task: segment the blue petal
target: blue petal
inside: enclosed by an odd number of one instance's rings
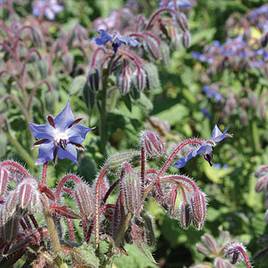
[[[205,145],[201,145],[196,151],[195,156],[199,155],[203,155],[210,154],[212,151],[212,145],[208,144],[203,144]]]
[[[38,158],[36,162],[36,164],[40,165],[50,161],[53,160],[53,153],[55,146],[53,142],[48,142],[50,143],[45,143],[40,145],[39,147],[39,151]]]
[[[84,140],[88,132],[92,130],[91,129],[86,127],[82,125],[74,125],[74,126],[67,130],[67,134],[69,139],[69,141],[74,143],[81,144]]]
[[[68,159],[75,163],[77,163],[77,152],[74,145],[70,144],[67,144],[66,148],[64,149],[63,150],[60,146],[58,149],[58,155],[59,159]]]
[[[215,126],[212,133],[211,139],[216,143],[218,143],[225,139],[227,137],[226,133],[227,135],[227,129],[222,132],[221,131],[216,124]]]
[[[52,140],[53,138],[54,129],[51,125],[47,124],[41,124],[29,123],[29,127],[31,131],[33,136],[37,139],[47,139]]]
[[[71,109],[69,101],[68,101],[66,105],[62,111],[54,118],[55,126],[57,128],[62,129],[60,130],[64,130],[75,120]]]
[[[185,157],[180,158],[177,162],[176,160],[175,167],[179,168],[183,168],[185,166],[187,162],[187,158]]]
[[[112,36],[107,33],[107,32],[103,30],[99,30],[99,35],[100,33],[99,37],[95,38],[95,41],[97,45],[104,45],[108,42],[112,40]]]

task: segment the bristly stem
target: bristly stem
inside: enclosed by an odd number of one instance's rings
[[[41,183],[45,185],[47,184],[46,178],[47,180],[47,174],[48,162],[45,162],[43,165],[42,170],[42,174]]]
[[[60,256],[62,250],[56,227],[52,216],[50,212],[48,199],[45,194],[42,194],[43,209],[44,215],[47,225],[47,227],[51,242],[53,250],[55,254],[55,262],[59,268],[68,267],[63,261]]]
[[[146,153],[143,145],[141,146],[140,161],[141,171],[140,171],[141,187],[141,196],[145,195],[144,194],[145,180],[145,171],[146,157]]]
[[[187,139],[178,144],[176,147],[169,156],[160,170],[157,177],[163,176],[164,174],[170,166],[179,152],[186,146],[189,145],[201,145],[204,141],[203,139],[195,138],[189,138],[191,139]]]

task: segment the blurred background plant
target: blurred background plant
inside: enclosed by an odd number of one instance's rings
[[[163,209],[151,199],[147,205],[154,220],[156,238],[158,242],[153,250],[160,267],[182,267],[202,262],[203,258],[197,251],[195,246],[205,232],[218,237],[219,227],[230,232],[238,241],[244,241],[252,257],[266,246],[267,227],[264,217],[265,209],[262,195],[255,193],[255,172],[258,166],[268,163],[267,134],[267,5],[265,0],[234,0],[218,1],[208,0],[190,1],[125,1],[121,0],[107,1],[82,0],[78,1],[55,1],[59,6],[52,16],[43,11],[33,13],[36,1],[5,0],[0,2],[1,7],[0,48],[0,99],[0,157],[18,160],[34,168],[35,151],[31,151],[32,139],[27,128],[28,120],[43,124],[43,114],[57,113],[69,98],[75,111],[85,117],[86,126],[99,126],[98,106],[103,93],[100,89],[96,95],[90,96],[92,84],[89,78],[93,56],[96,51],[105,51],[110,58],[125,51],[138,57],[146,74],[146,85],[150,90],[137,90],[137,83],[132,79],[128,95],[124,91],[129,84],[122,80],[138,67],[131,61],[131,71],[126,67],[123,58],[109,76],[106,103],[105,143],[100,151],[99,129],[92,130],[85,142],[85,151],[80,154],[77,167],[70,166],[68,162],[57,163],[55,169],[49,168],[49,184],[53,185],[66,171],[75,172],[92,182],[97,172],[97,167],[105,161],[104,153],[111,154],[137,146],[137,136],[143,128],[157,131],[169,149],[184,137],[208,137],[214,124],[227,126],[234,137],[217,149],[212,167],[198,159],[193,159],[182,171],[196,178],[200,187],[208,194],[209,204],[206,224],[201,232],[190,227],[186,232],[178,228],[178,223],[166,216]],[[182,47],[182,32],[176,33],[172,27],[166,32],[158,28],[158,23],[149,31],[153,34],[145,37],[130,34],[140,32],[144,35],[144,27],[132,30],[140,24],[131,23],[141,14],[140,23],[147,23],[154,10],[166,4],[172,10],[176,2],[186,16],[191,34],[191,45],[187,50]],[[99,29],[105,30],[115,42],[115,37],[131,37],[141,44],[137,47],[129,47],[123,44],[115,54],[109,43],[99,47],[95,42]],[[144,259],[138,257],[139,251],[128,245],[126,249],[130,256],[118,258],[116,266],[151,267]],[[262,258],[253,259],[255,267],[266,268],[267,257],[263,254]],[[160,17],[165,23],[173,20],[173,16],[165,13]],[[106,65],[101,69],[108,78]],[[170,38],[170,32],[180,39]],[[189,36],[185,33],[184,44]]]

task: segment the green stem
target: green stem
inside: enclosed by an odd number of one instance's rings
[[[6,136],[8,140],[15,148],[17,152],[28,165],[31,169],[36,170],[36,167],[34,162],[32,158],[29,154],[21,145],[17,140],[17,139],[14,138],[10,132],[9,128],[6,133]]]
[[[42,198],[43,204],[43,212],[46,222],[48,231],[50,238],[51,243],[55,257],[54,261],[58,268],[68,268],[67,264],[62,260],[61,256],[60,256],[62,251],[60,242],[55,224],[52,216],[50,212],[48,198],[44,195],[46,194],[42,194],[43,200]]]
[[[106,147],[107,143],[107,118],[106,103],[107,91],[105,86],[104,86],[101,93],[101,98],[100,103],[98,107],[100,116],[99,124],[100,142],[100,150],[104,157],[108,156],[107,155]]]

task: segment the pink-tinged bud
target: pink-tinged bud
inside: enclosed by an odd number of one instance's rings
[[[256,177],[261,177],[267,174],[268,172],[268,165],[264,165],[260,166],[256,172]]]
[[[179,215],[179,221],[180,225],[183,229],[187,229],[191,223],[192,219],[192,215],[191,208],[189,204],[185,202],[182,202],[179,207],[178,213]]]
[[[124,163],[122,168],[124,173],[124,174],[120,182],[120,191],[122,195],[123,204],[125,211],[126,215],[129,211],[133,214],[138,215],[142,207],[142,206],[141,183],[138,175],[136,171],[132,168],[131,164],[127,163]]]
[[[137,68],[133,74],[132,78],[135,86],[138,91],[144,91],[145,87],[146,89],[147,83],[146,72],[142,69],[139,68],[138,70]]]
[[[88,185],[87,184],[82,182],[77,185],[75,189],[75,196],[78,207],[80,211],[81,216],[87,218],[87,219],[91,218],[94,214],[95,204],[95,198],[93,193],[93,189]]]
[[[0,234],[1,240],[5,241],[6,242],[10,242],[16,237],[18,230],[18,226],[19,226],[18,222],[18,218],[16,215],[10,216],[8,212],[9,211],[6,211],[5,207],[2,207],[0,210]]]
[[[117,77],[117,85],[122,95],[127,95],[125,94],[129,93],[131,86],[131,78],[132,72],[130,67],[125,61],[123,64],[122,70]]]
[[[183,33],[182,40],[183,45],[185,48],[189,48],[191,43],[191,37],[190,32],[187,31]]]
[[[256,192],[266,191],[268,188],[268,175],[264,175],[266,176],[263,176],[259,178],[258,179],[256,183],[256,184],[255,188]]]
[[[159,136],[156,132],[150,131],[144,131],[141,136],[141,143],[145,150],[147,156],[152,157],[159,157],[164,155],[165,153],[165,148],[164,144]]]
[[[148,52],[153,58],[154,59],[156,60],[161,58],[161,52],[159,43],[155,39],[150,36],[145,34],[146,35],[145,48]]]
[[[197,251],[206,256],[210,256],[210,252],[207,247],[204,247],[206,246],[202,243],[197,243],[196,246]]]
[[[28,179],[25,179],[19,184],[17,189],[18,199],[18,205],[23,209],[27,208],[31,202],[34,190],[35,192],[37,188],[37,183],[34,179],[30,178],[26,178]]]
[[[219,250],[217,246],[217,242],[215,240],[212,236],[208,234],[204,234],[201,238],[201,239],[203,243],[208,249],[211,254],[216,255],[217,255]]]
[[[247,268],[251,268],[252,267],[249,260],[245,247],[240,243],[236,242],[232,242],[228,244],[227,244],[224,249],[225,257],[226,257],[230,260],[231,264],[235,264],[241,262],[239,261],[244,261],[247,267]]]
[[[4,208],[8,214],[9,217],[11,217],[14,213],[16,211],[17,203],[17,193],[14,189],[13,191],[9,191],[8,196],[7,194],[5,205],[4,203]]]
[[[185,14],[181,12],[179,12],[178,14],[177,12],[176,19],[178,24],[183,32],[184,32],[188,31],[189,27],[188,26],[187,18]]]
[[[214,261],[214,267],[217,268],[233,268],[233,266],[230,262],[219,257],[217,257]]]
[[[9,179],[9,174],[8,170],[2,167],[0,167],[0,197],[1,197],[6,193]]]
[[[202,229],[205,221],[207,209],[206,197],[204,193],[199,190],[195,190],[192,197],[191,198],[191,207],[193,214],[193,221],[194,225],[198,230]]]

